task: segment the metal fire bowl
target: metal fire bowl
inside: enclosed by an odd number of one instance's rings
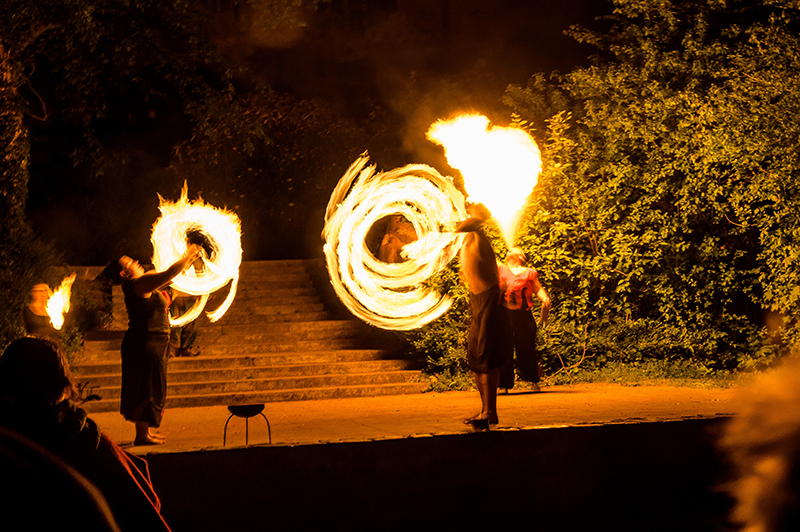
[[[230,413],[238,417],[247,418],[255,416],[261,413],[265,409],[265,404],[249,404],[245,405],[230,405],[227,407]]]

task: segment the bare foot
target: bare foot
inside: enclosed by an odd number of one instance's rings
[[[133,441],[135,446],[156,445],[161,445],[166,443],[166,439],[156,438],[151,436],[147,436],[142,438],[137,438]]]
[[[474,416],[463,419],[464,424],[473,424],[474,421],[479,420],[484,420],[488,418],[489,424],[495,425],[499,423],[498,416],[496,415],[491,415],[487,416],[480,414]]]
[[[475,419],[479,419],[482,417],[480,413],[477,414],[463,418],[463,423],[468,425],[472,423]]]
[[[471,421],[471,426],[474,431],[479,432],[488,431],[490,427],[489,420],[485,418],[476,418]]]

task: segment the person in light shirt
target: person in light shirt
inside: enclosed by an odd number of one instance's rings
[[[525,266],[526,256],[520,248],[516,247],[510,250],[506,259],[506,264],[498,263],[498,271],[501,287],[504,293],[504,305],[508,309],[512,328],[515,356],[500,372],[499,388],[507,390],[513,388],[515,379],[514,367],[516,362],[516,368],[523,380],[530,382],[534,391],[539,391],[539,381],[541,377],[540,357],[536,346],[537,324],[533,316],[534,296],[541,302],[540,324],[544,325],[548,319],[551,303],[548,293],[541,285],[536,271]]]

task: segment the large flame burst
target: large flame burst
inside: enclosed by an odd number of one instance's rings
[[[197,318],[205,307],[210,294],[231,283],[227,297],[217,309],[206,314],[212,323],[221,318],[233,302],[237,288],[242,257],[240,220],[236,214],[204,203],[199,197],[196,201],[188,201],[188,187],[185,182],[178,202],[170,202],[159,195],[161,215],[153,226],[151,240],[154,250],[153,263],[157,271],[164,270],[186,253],[188,234],[200,235],[207,253],[202,257],[203,267],[197,269],[191,267],[172,281],[171,286],[183,293],[201,297],[183,316],[169,318],[172,326],[181,326]]]
[[[64,322],[64,316],[70,309],[71,288],[76,278],[76,273],[73,274],[63,279],[58,289],[50,294],[46,304],[46,311],[54,328],[60,330]]]
[[[426,133],[428,139],[444,147],[448,163],[461,172],[470,201],[482,203],[491,211],[501,230],[509,248],[514,245],[515,234],[525,201],[537,183],[541,167],[540,151],[534,140],[522,128],[489,126],[489,120],[485,116],[473,114],[459,116],[452,120],[435,122]]]
[[[327,266],[334,287],[339,297],[353,314],[370,324],[387,329],[406,330],[417,328],[439,317],[450,307],[451,299],[422,285],[424,281],[445,267],[457,254],[463,239],[461,234],[440,232],[440,224],[454,224],[466,217],[463,195],[454,187],[450,178],[443,177],[434,169],[424,165],[411,165],[384,173],[376,173],[374,165],[365,168],[369,157],[363,156],[354,162],[339,182],[328,203],[323,233]],[[366,245],[367,234],[376,221],[394,214],[402,215],[411,223],[418,236],[418,241],[403,247],[404,262],[390,264],[378,260]]]

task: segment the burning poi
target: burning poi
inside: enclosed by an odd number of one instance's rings
[[[353,314],[370,324],[388,329],[407,330],[417,328],[441,316],[451,306],[450,298],[423,286],[423,282],[448,264],[460,249],[463,235],[439,232],[440,223],[456,223],[466,216],[463,196],[454,186],[451,179],[442,176],[434,169],[424,165],[411,165],[384,173],[377,173],[374,165],[365,168],[369,157],[362,156],[352,164],[335,189],[328,203],[323,234],[326,243],[324,247],[328,270],[336,293]],[[392,215],[401,215],[411,224],[418,237],[417,241],[403,248],[404,262],[388,263],[378,260],[368,248],[365,241],[368,232],[377,221]]]
[[[423,286],[423,282],[446,267],[458,252],[463,241],[463,234],[442,232],[442,226],[451,227],[466,218],[465,199],[449,179],[426,165],[411,165],[384,173],[375,173],[375,166],[366,167],[367,157],[362,155],[348,170],[335,189],[328,203],[323,233],[328,271],[337,294],[352,313],[366,322],[386,329],[407,330],[418,328],[441,316],[451,305],[451,298]],[[524,203],[536,184],[541,165],[539,150],[532,138],[520,128],[489,127],[489,119],[480,115],[464,115],[450,121],[438,121],[427,131],[427,138],[443,146],[450,165],[461,171],[470,200],[485,204],[498,222],[509,248],[513,246],[514,235]],[[401,214],[413,227],[418,240],[404,246],[401,253],[406,262],[388,263],[378,260],[366,244],[367,233],[383,217]]]
[[[46,306],[47,313],[50,318],[51,323],[56,330],[60,330],[64,322],[64,316],[70,309],[70,304],[71,288],[76,278],[76,273],[73,274],[63,279],[59,287],[49,295]]]
[[[191,267],[174,279],[170,285],[178,291],[201,298],[182,316],[170,317],[170,325],[181,326],[197,318],[205,307],[210,294],[231,283],[227,297],[217,309],[206,314],[212,323],[222,317],[232,303],[236,293],[242,256],[240,220],[236,214],[205,203],[199,198],[194,201],[188,201],[188,187],[185,182],[178,202],[170,202],[159,195],[161,215],[153,226],[151,240],[154,250],[153,263],[157,271],[165,269],[183,256],[187,247],[187,235],[196,235],[203,241],[206,254],[202,257],[203,267],[198,269]]]

